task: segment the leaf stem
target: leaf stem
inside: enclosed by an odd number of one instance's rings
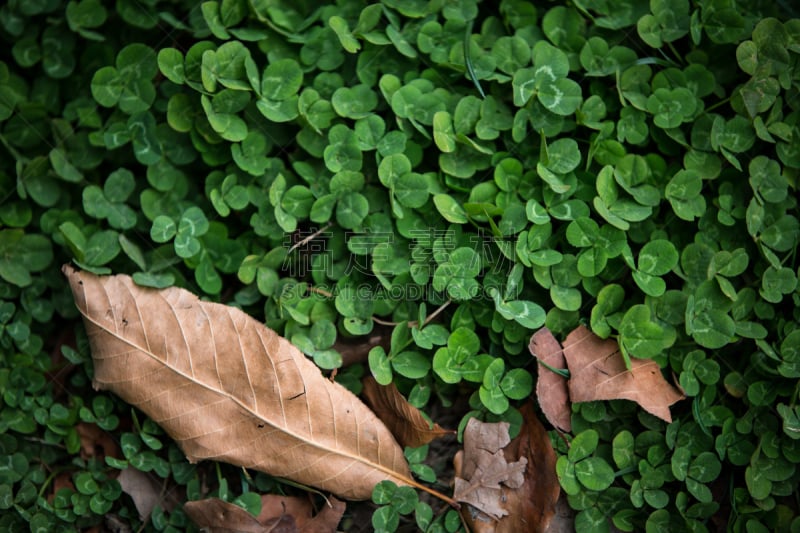
[[[434,319],[452,303],[452,299],[448,299],[447,301],[440,306],[432,313],[425,319],[423,326],[428,324]]]
[[[674,61],[668,59],[664,59],[651,56],[640,58],[632,62],[625,67],[633,65],[645,65],[654,64],[665,67],[677,67],[677,63]],[[621,69],[618,69],[617,72],[619,73]]]
[[[389,326],[395,326],[401,323],[399,322],[395,322],[381,319],[375,316],[372,316],[371,318],[373,322],[374,322],[380,325]]]
[[[404,481],[413,487],[423,491],[445,502],[455,509],[460,509],[460,505],[457,501],[450,497],[442,493],[424,485],[414,480],[404,480]]]
[[[423,327],[431,322],[443,311],[453,302],[449,299],[437,308],[434,312],[427,316],[423,324]],[[396,322],[384,320],[374,316],[373,315],[372,319],[375,323],[386,326],[396,326],[403,322]],[[409,328],[418,326],[417,320],[407,321],[407,325]]]
[[[307,290],[314,293],[319,294],[328,298],[333,298],[334,294],[326,290],[319,288],[311,286],[309,286]]]
[[[707,114],[717,108],[730,102],[730,97],[728,97],[716,103],[705,109],[704,113]]]
[[[667,42],[667,45],[670,50],[674,55],[676,57],[676,61],[674,61],[678,64],[680,64],[679,60],[681,56],[681,55],[677,50],[672,43],[673,42]]]
[[[67,470],[64,468],[54,468],[50,473],[47,478],[43,482],[41,487],[38,492],[38,498],[42,498],[46,490],[57,475]]]
[[[552,372],[557,374],[566,379],[570,379],[570,373],[568,369],[562,369],[556,368],[552,366],[537,358],[538,363],[544,367]]]
[[[31,160],[26,157],[13,147],[8,141],[4,135],[0,134],[0,141],[6,149],[12,156],[15,160],[23,163],[27,163]]]
[[[638,472],[638,466],[630,466],[628,467],[620,470],[615,473],[615,477],[620,477],[634,472]]]
[[[326,230],[331,227],[332,223],[328,222],[326,225],[321,228],[310,235],[299,241],[290,247],[287,252],[287,255],[291,253],[298,248],[306,244],[320,235]]]
[[[328,497],[326,497],[324,493],[310,486],[290,480],[290,479],[282,477],[276,477],[281,483],[309,492],[316,494],[324,499],[326,503],[330,508],[332,505]]]
[[[477,89],[482,98],[485,100],[486,96],[478,79],[474,70],[471,60],[470,52],[471,36],[474,23],[474,19],[469,21],[465,30],[465,34],[463,46],[464,46],[464,55],[465,65],[470,78]]]

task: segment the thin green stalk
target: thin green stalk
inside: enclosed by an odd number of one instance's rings
[[[0,141],[6,149],[12,156],[15,160],[19,162],[28,163],[30,160],[13,147],[8,141],[4,135],[0,134]]]
[[[470,20],[467,25],[465,32],[464,43],[464,53],[465,65],[470,78],[477,89],[482,98],[487,98],[478,79],[475,72],[471,61],[470,50],[471,38],[474,20]]]

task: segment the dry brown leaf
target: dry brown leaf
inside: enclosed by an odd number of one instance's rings
[[[524,421],[519,433],[504,450],[506,461],[516,461],[523,457],[527,459],[524,484],[519,489],[507,490],[506,507],[509,511],[509,515],[500,520],[496,532],[500,533],[524,531],[533,532],[545,530],[554,515],[560,492],[560,486],[556,473],[556,455],[549,437],[544,427],[535,412],[532,404],[528,403],[519,409]]]
[[[458,465],[460,473],[455,479],[454,490],[454,500],[461,502],[468,503],[494,520],[510,513],[502,503],[503,492],[500,483],[510,488],[518,488],[523,485],[527,461],[524,457],[510,463],[506,459],[502,449],[511,442],[508,431],[509,424],[505,422],[495,423],[485,423],[473,418],[468,422],[464,432],[464,450]]]
[[[80,439],[81,447],[81,457],[85,459],[95,457],[101,460],[108,456],[122,459],[122,453],[114,438],[109,433],[93,423],[79,422],[75,427]]]
[[[568,496],[563,492],[556,505],[554,516],[545,532],[546,533],[573,533],[576,531],[575,526],[575,519],[576,511],[571,508],[568,502]],[[614,528],[613,531],[620,531]]]
[[[550,370],[541,364],[538,369],[538,375],[536,387],[536,393],[539,405],[547,420],[555,427],[564,432],[571,432],[571,411],[568,393],[568,386],[565,378]],[[561,346],[548,328],[541,328],[530,338],[529,351],[537,360],[548,365],[553,368],[562,369],[566,368],[566,363]]]
[[[342,367],[346,367],[358,363],[367,363],[369,351],[374,347],[382,345],[388,353],[392,329],[391,327],[375,324],[369,335],[350,338],[338,338],[331,348],[339,353],[342,358]]]
[[[574,402],[582,402],[598,400],[627,399],[638,403],[643,409],[668,422],[672,421],[669,406],[685,397],[664,379],[658,364],[654,360],[631,358],[631,371],[627,370],[616,341],[609,339],[603,340],[583,326],[579,326],[568,335],[564,342],[563,351],[570,371],[569,390],[570,399]]]
[[[217,498],[210,498],[206,499],[187,502],[183,508],[187,515],[199,528],[210,533],[297,533],[299,530],[292,515],[287,514],[261,521],[246,510],[236,505]]]
[[[300,533],[331,533],[335,532],[345,510],[345,503],[333,497],[328,497],[329,503],[324,506],[316,516],[301,525]]]
[[[154,507],[160,503],[162,499],[160,484],[148,474],[132,467],[128,467],[119,472],[117,479],[123,492],[129,495],[133,501],[140,518],[143,522],[147,521]]]
[[[72,481],[72,473],[64,471],[55,475],[50,485],[47,499],[49,503],[52,503],[55,496],[61,488],[68,488],[73,491],[75,491],[75,487]]]
[[[456,432],[442,428],[437,424],[431,424],[423,415],[421,411],[409,403],[392,382],[389,386],[380,385],[373,377],[369,376],[363,380],[363,394],[367,403],[390,430],[401,446],[418,447],[425,445],[435,439]]]
[[[317,515],[312,517],[313,511],[309,500],[300,498],[275,495],[262,495],[262,511],[257,518],[237,505],[215,498],[188,502],[183,506],[186,513],[193,522],[205,531],[213,533],[334,533],[345,510],[345,503],[331,496],[329,501]]]
[[[258,517],[258,520],[263,523],[273,518],[287,514],[292,516],[297,524],[301,526],[313,517],[313,507],[310,499],[306,497],[286,496],[275,494],[266,494],[261,496],[262,506],[261,512]]]
[[[527,462],[524,473],[524,483],[515,489],[502,484],[499,505],[508,513],[500,519],[494,519],[481,512],[467,507],[462,507],[462,515],[473,533],[496,533],[541,532],[546,530],[555,514],[560,492],[560,487],[555,471],[556,456],[546,431],[534,411],[532,404],[528,403],[520,409],[524,421],[519,433],[502,451],[507,462],[514,462],[524,458]]]
[[[128,275],[100,277],[65,266],[63,270],[69,280],[78,309],[83,314],[94,362],[94,386],[111,390],[158,422],[183,450],[191,462],[211,459],[251,468],[333,492],[345,499],[369,499],[374,486],[384,479],[434,492],[412,480],[403,452],[383,423],[353,393],[323,377],[319,369],[290,343],[237,308],[202,301],[179,287],[157,290],[136,286]],[[437,492],[435,496],[452,501]]]

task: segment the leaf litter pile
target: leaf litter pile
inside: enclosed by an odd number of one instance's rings
[[[560,488],[555,472],[555,454],[548,434],[529,401],[520,409],[524,419],[518,435],[512,440],[507,423],[486,423],[471,418],[463,433],[463,449],[453,456],[455,469],[452,497],[413,479],[402,446],[416,447],[453,432],[432,422],[402,396],[393,385],[383,387],[367,377],[363,392],[369,407],[348,390],[323,376],[319,368],[284,338],[235,307],[202,301],[184,289],[173,287],[161,290],[139,287],[126,275],[100,277],[65,265],[64,269],[90,340],[96,388],[110,390],[157,421],[191,461],[214,460],[256,470],[330,493],[326,506],[315,515],[308,500],[262,495],[262,513],[257,518],[235,505],[213,498],[187,503],[185,512],[199,525],[210,531],[335,531],[345,507],[341,500],[368,500],[375,486],[384,480],[421,490],[460,510],[463,522],[476,532],[547,531],[559,528],[554,519]],[[532,335],[530,353],[541,363],[536,391],[541,412],[557,431],[570,432],[570,402],[616,399],[631,400],[658,417],[670,421],[669,407],[684,396],[665,381],[654,361],[636,359],[627,369],[614,340],[602,340],[581,326],[567,336],[562,346],[545,327]],[[149,513],[153,488],[136,478],[124,480],[142,515]],[[568,368],[569,380],[560,374]]]

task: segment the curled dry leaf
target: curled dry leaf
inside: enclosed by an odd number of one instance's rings
[[[643,409],[668,422],[672,421],[669,406],[685,397],[665,380],[657,363],[653,360],[632,358],[630,371],[626,367],[617,343],[612,339],[603,340],[582,325],[569,334],[563,344],[563,351],[570,371],[569,390],[570,399],[574,402],[582,402],[598,400],[627,399],[638,403]]]
[[[236,308],[202,301],[187,291],[174,287],[162,290],[141,288],[125,275],[100,277],[65,266],[63,271],[68,278],[90,340],[97,388],[109,389],[150,416],[180,445],[190,461],[211,459],[251,468],[330,491],[345,499],[368,499],[375,484],[383,480],[416,486],[448,501],[452,500],[413,481],[401,449],[383,423],[357,397],[344,388],[324,378],[318,368],[285,339]]]
[[[398,390],[393,383],[386,386],[380,385],[373,377],[369,376],[363,380],[363,394],[367,403],[391,431],[401,446],[420,447],[442,436],[455,433],[427,420],[419,409],[410,404]]]
[[[513,488],[505,484],[501,485],[498,504],[508,513],[497,520],[482,512],[468,507],[462,507],[462,515],[473,533],[495,533],[540,532],[547,530],[556,512],[560,491],[560,487],[555,470],[556,456],[547,433],[534,411],[532,403],[528,403],[520,409],[523,420],[523,424],[518,435],[502,449],[506,462],[510,464],[520,461],[525,463],[523,482],[521,486]]]
[[[216,498],[187,502],[184,507],[185,512],[196,525],[205,531],[213,533],[334,533],[345,510],[345,503],[332,497],[315,517],[310,501],[306,499],[265,494],[262,498],[262,511],[257,518],[237,505]]]
[[[571,410],[569,402],[568,387],[565,378],[541,365],[538,369],[538,375],[536,387],[536,394],[541,410],[549,422],[555,427],[564,432],[571,432]],[[553,368],[560,369],[566,368],[566,363],[561,345],[548,328],[541,328],[530,338],[529,351],[537,360]]]
[[[464,446],[463,455],[458,459],[457,466],[459,472],[455,478],[454,499],[471,505],[492,519],[497,519],[510,513],[503,505],[503,492],[500,484],[510,488],[518,488],[523,485],[527,459],[523,457],[510,463],[506,460],[503,449],[511,440],[508,432],[509,424],[505,422],[495,423],[485,423],[473,418],[468,422],[464,432]]]

